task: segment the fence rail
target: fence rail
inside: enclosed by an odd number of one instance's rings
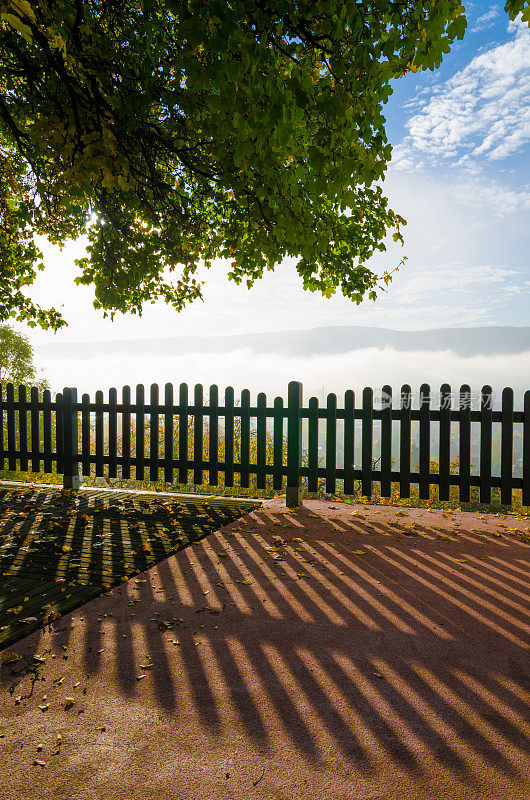
[[[410,498],[411,484],[418,484],[420,499],[429,499],[431,486],[438,486],[439,500],[449,500],[450,486],[458,486],[460,502],[469,502],[471,486],[479,486],[481,503],[491,502],[491,488],[500,488],[501,504],[511,505],[513,489],[522,489],[522,505],[530,505],[530,390],[524,393],[523,411],[515,411],[513,389],[503,389],[501,410],[492,410],[492,387],[482,387],[479,410],[471,409],[471,387],[462,385],[454,408],[450,386],[443,384],[438,395],[439,407],[432,407],[430,386],[420,386],[418,409],[412,409],[412,388],[403,385],[397,408],[393,403],[391,386],[384,386],[382,408],[374,407],[374,390],[364,388],[360,405],[356,407],[354,391],[345,391],[343,408],[337,407],[337,395],[329,394],[324,408],[314,396],[305,408],[302,403],[302,384],[293,380],[288,387],[287,405],[280,396],[270,406],[264,393],[258,394],[256,406],[250,404],[250,391],[243,389],[239,405],[235,404],[233,387],[226,387],[223,405],[219,405],[218,387],[210,386],[206,405],[202,385],[195,385],[191,404],[187,384],[180,384],[177,404],[173,384],[166,384],[161,402],[158,385],[152,384],[147,403],[144,386],[138,385],[132,402],[130,387],[123,387],[120,403],[115,389],[110,389],[107,403],[99,390],[93,402],[85,393],[79,403],[76,388],[66,388],[52,400],[49,390],[40,396],[35,388],[0,386],[0,469],[15,470],[50,473],[54,466],[67,486],[78,487],[79,471],[88,476],[94,464],[96,477],[118,477],[130,480],[132,468],[136,479],[157,481],[162,470],[165,482],[187,484],[190,470],[195,485],[203,485],[208,472],[208,485],[217,486],[221,472],[225,486],[234,487],[234,474],[239,474],[241,488],[250,488],[250,475],[256,475],[256,489],[266,489],[266,477],[272,475],[274,491],[286,488],[287,506],[299,505],[304,477],[309,492],[317,492],[319,479],[325,479],[326,492],[334,493],[337,480],[344,480],[344,495],[353,495],[355,481],[360,481],[362,496],[372,496],[374,482],[379,482],[381,497],[391,497],[391,483],[398,483],[401,497]],[[522,476],[513,476],[514,424],[522,424]],[[471,423],[480,424],[479,475],[471,473]],[[492,476],[492,445],[493,423],[501,426],[500,476]],[[411,431],[413,422],[419,426],[419,470],[411,471]],[[452,474],[450,462],[452,422],[458,424],[458,473]],[[438,424],[438,472],[431,471],[431,434],[433,422]],[[399,470],[392,469],[393,422],[399,422]],[[380,468],[373,465],[374,421],[380,425]],[[319,420],[325,420],[325,464],[319,463]],[[342,443],[343,466],[337,466],[337,421],[343,421]],[[272,461],[267,463],[267,420],[273,419]],[[307,420],[307,464],[302,464],[302,421]],[[188,429],[190,416],[193,420],[193,459],[188,456]],[[219,460],[219,418],[223,420],[224,458]],[[234,420],[239,419],[239,453],[234,453]],[[251,460],[251,419],[255,421],[255,460]],[[208,420],[208,459],[204,454],[204,420]],[[355,454],[360,451],[360,467],[355,467]],[[121,442],[118,436],[118,418],[121,423]],[[146,429],[149,433],[148,449],[145,440]],[[174,421],[178,421],[178,436],[175,431]]]

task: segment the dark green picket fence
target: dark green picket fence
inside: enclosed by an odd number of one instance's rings
[[[250,488],[250,474],[256,474],[256,489],[266,489],[266,475],[272,475],[273,489],[282,490],[286,476],[286,499],[289,506],[299,505],[302,479],[307,478],[308,491],[317,492],[319,479],[325,478],[326,493],[335,493],[337,479],[343,479],[345,496],[354,494],[354,481],[361,481],[362,496],[372,496],[374,482],[380,482],[381,497],[391,497],[391,483],[398,483],[401,497],[409,498],[411,484],[418,484],[420,499],[429,499],[431,486],[438,485],[439,500],[448,500],[450,485],[458,485],[460,502],[470,501],[470,486],[480,486],[480,502],[490,503],[492,486],[500,488],[501,504],[511,505],[513,489],[522,489],[522,505],[530,505],[530,391],[525,392],[523,411],[514,411],[513,389],[503,389],[501,410],[492,410],[492,389],[487,386],[481,390],[479,410],[472,410],[470,386],[460,387],[455,409],[449,385],[441,386],[438,407],[432,407],[429,385],[420,386],[419,408],[413,410],[410,386],[402,387],[399,403],[393,405],[391,386],[382,387],[385,400],[381,408],[374,407],[374,391],[370,388],[363,389],[361,406],[356,407],[354,391],[345,391],[343,408],[337,407],[337,395],[329,394],[324,408],[314,396],[304,408],[300,382],[289,382],[287,405],[280,396],[268,407],[265,393],[258,394],[256,407],[250,405],[250,390],[242,390],[240,405],[235,404],[233,387],[226,387],[223,405],[219,405],[218,388],[211,385],[207,405],[204,401],[203,387],[196,384],[191,405],[186,384],[180,384],[177,403],[172,383],[166,385],[162,402],[158,385],[152,385],[147,403],[143,386],[138,386],[132,402],[130,388],[124,386],[120,403],[115,389],[110,389],[107,403],[99,390],[93,403],[86,393],[78,403],[77,389],[66,388],[52,400],[49,390],[39,397],[37,389],[20,386],[16,395],[12,383],[0,395],[1,435],[0,468],[12,470],[52,472],[53,465],[64,478],[64,486],[77,487],[80,473],[89,475],[94,464],[96,476],[118,477],[129,479],[133,467],[135,479],[158,481],[162,470],[165,483],[188,484],[189,472],[193,472],[193,484],[217,486],[222,472],[225,486],[234,486],[234,474],[239,472],[241,488]],[[521,478],[513,475],[513,425],[519,423],[523,426],[523,461]],[[480,474],[471,474],[471,423],[480,423]],[[501,423],[501,456],[500,475],[492,475],[492,424]],[[451,423],[457,423],[459,432],[458,474],[450,474]],[[411,471],[411,422],[419,425],[419,471]],[[439,424],[438,473],[431,472],[431,423]],[[399,422],[399,470],[392,470],[392,442],[394,422]],[[373,459],[374,421],[380,421],[381,450],[378,470]],[[273,463],[266,463],[267,420],[273,418]],[[324,466],[319,465],[319,420],[325,420],[326,437]],[[343,420],[343,467],[337,467],[337,420]],[[250,463],[251,420],[256,420],[256,463]],[[307,465],[302,466],[302,423],[307,418]],[[234,453],[234,418],[240,417],[240,453]],[[224,460],[219,461],[219,417],[223,419]],[[190,417],[193,421],[193,459],[188,458],[188,428]],[[204,419],[208,419],[208,460],[204,458],[203,437]],[[284,420],[287,420],[287,454],[284,458]],[[131,423],[135,430],[135,447],[131,451]],[[147,453],[145,442],[146,419],[150,433]],[[178,437],[174,436],[173,419],[179,419]],[[162,441],[158,434],[161,418],[165,421]],[[121,447],[118,441],[118,414],[121,418]],[[360,447],[360,468],[353,466]],[[355,423],[359,421],[361,427],[359,444]],[[107,440],[105,448],[105,416],[107,425]]]

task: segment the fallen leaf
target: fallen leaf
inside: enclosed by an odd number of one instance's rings
[[[2,663],[5,664],[13,663],[19,660],[23,657],[14,652],[10,651],[3,651],[1,658]]]
[[[75,698],[71,697],[66,697],[64,701],[64,709],[67,710],[71,708],[75,705]]]

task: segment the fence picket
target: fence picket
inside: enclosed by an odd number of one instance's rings
[[[362,487],[361,492],[363,496],[368,497],[372,496],[373,444],[373,389],[367,387],[363,390],[362,411]]]
[[[337,399],[336,393],[327,394],[326,421],[326,460],[325,464],[326,474],[326,493],[330,494],[334,494],[336,489],[336,459]]]
[[[40,436],[39,413],[39,392],[38,388],[34,386],[30,392],[30,419],[31,441],[31,471],[37,474],[40,470]]]
[[[388,384],[382,387],[382,395],[383,405],[381,415],[381,497],[391,497],[391,475],[392,459],[391,455],[392,449],[392,389]]]
[[[138,481],[144,481],[145,439],[145,393],[143,384],[138,384],[136,388],[136,395],[135,434],[136,438],[135,447],[135,479]]]
[[[90,398],[88,393],[82,394],[81,409],[81,462],[82,474],[85,476],[90,476],[91,470],[91,441],[90,418]]]
[[[230,386],[225,388],[225,472],[224,474],[225,486],[234,487],[234,388]]]
[[[186,383],[181,383],[179,389],[179,480],[179,484],[187,485],[188,481],[188,387]]]
[[[51,396],[50,390],[46,389],[43,393],[43,467],[44,473],[50,474],[53,468],[52,445],[52,419]]]
[[[290,381],[288,385],[287,443],[287,470],[286,493],[286,506],[291,507],[299,507],[301,500],[301,488],[300,473],[302,461],[302,394],[303,388],[300,381]]]
[[[62,408],[63,420],[62,428],[63,432],[62,461],[63,484],[66,488],[78,490],[79,486],[78,449],[78,423],[77,400],[77,389],[70,387],[64,387],[62,397]]]
[[[203,478],[203,388],[201,384],[196,384],[194,391],[194,476],[193,481],[196,486],[202,484]]]
[[[55,431],[56,453],[56,470],[58,474],[64,474],[64,449],[63,426],[63,398],[61,393],[56,394],[55,407]]]
[[[257,440],[256,447],[256,489],[266,489],[266,427],[267,423],[266,410],[266,393],[259,393],[257,397],[257,412],[256,416],[257,422],[257,429],[256,436]]]
[[[117,478],[117,392],[116,388],[109,388],[109,395],[108,430],[108,445],[109,455],[108,478]]]
[[[440,412],[439,435],[439,501],[445,501],[449,500],[450,452],[451,412],[451,387],[446,383],[440,387]]]
[[[96,477],[104,477],[104,423],[103,400],[103,392],[98,390],[95,394],[95,473]]]
[[[8,460],[8,467],[9,471],[16,471],[16,453],[15,426],[14,385],[8,382],[6,391],[7,421]]]
[[[411,409],[412,405],[411,388],[409,385],[402,385],[401,390],[400,429],[400,498],[410,498],[411,453]]]
[[[308,492],[318,492],[318,442],[319,434],[318,429],[319,425],[318,418],[318,411],[319,403],[317,397],[310,397],[308,405]]]
[[[466,384],[461,386],[460,390],[459,405],[460,430],[459,441],[459,498],[460,502],[469,502],[470,494],[470,471],[471,467],[470,463],[471,403],[471,388]]]
[[[164,483],[173,484],[173,451],[174,447],[173,440],[173,387],[172,383],[166,383],[165,387],[164,408]]]
[[[283,398],[277,396],[274,401],[273,445],[273,459],[274,463],[273,482],[273,489],[282,491],[283,483],[283,473],[282,469],[283,459]]]
[[[27,428],[27,400],[26,385],[19,385],[18,390],[18,410],[19,432],[19,449],[20,455],[19,459],[20,466],[20,470],[24,472],[28,470],[28,451]]]
[[[492,388],[489,386],[484,386],[481,391],[481,400],[480,441],[480,503],[491,503],[491,483],[492,461]]]
[[[345,415],[344,420],[344,495],[353,495],[354,491],[354,465],[355,419],[355,396],[353,390],[346,390],[344,404]]]
[[[420,389],[419,431],[419,499],[429,499],[430,493],[430,386],[423,383]]]
[[[209,454],[208,458],[209,462],[209,485],[218,486],[218,465],[219,461],[218,452],[219,445],[218,426],[219,413],[218,410],[218,389],[217,385],[211,385],[209,395]]]
[[[150,430],[149,443],[149,452],[150,470],[149,468],[150,482],[158,483],[159,473],[159,389],[158,384],[152,384],[150,388],[150,417],[149,426]]]
[[[123,479],[130,479],[131,463],[131,412],[130,408],[131,404],[131,390],[129,386],[124,386],[122,389],[122,456],[121,475]]]
[[[501,439],[501,505],[511,505],[512,501],[512,481],[513,459],[513,390],[507,387],[503,389],[501,402],[502,408]]]
[[[244,389],[241,393],[241,425],[240,462],[241,466],[240,479],[240,486],[243,488],[249,488],[250,474],[249,468],[250,462],[250,393],[248,389]]]

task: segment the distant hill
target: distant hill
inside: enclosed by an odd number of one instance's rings
[[[371,347],[378,348],[391,347],[400,351],[425,350],[434,351],[449,350],[461,356],[512,354],[530,351],[530,327],[493,326],[466,328],[447,328],[419,331],[400,331],[384,328],[356,326],[327,326],[303,330],[294,330],[265,333],[208,337],[194,336],[77,343],[50,343],[34,347],[39,355],[55,358],[92,358],[96,356],[135,352],[139,357],[153,354],[169,356],[180,353],[220,353],[245,348],[257,353],[276,353],[286,356],[309,357],[315,355],[338,354]]]

